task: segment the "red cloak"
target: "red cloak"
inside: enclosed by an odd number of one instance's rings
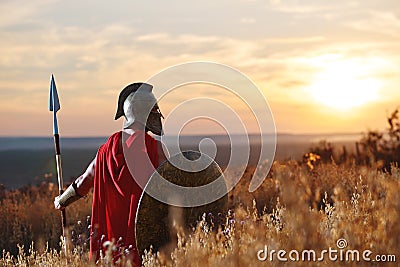
[[[135,236],[135,219],[138,203],[142,193],[142,189],[133,178],[146,182],[154,171],[158,166],[158,149],[156,140],[143,131],[136,131],[133,135],[123,139],[124,132],[118,132],[109,137],[108,141],[99,148],[95,167],[91,227],[90,250],[90,258],[94,260],[98,259],[100,250],[106,251],[103,245],[105,241],[113,241],[118,248],[114,255],[114,261],[119,257],[120,253],[127,249],[130,251],[129,256],[136,265],[140,266],[141,261],[138,253],[136,249]],[[124,155],[124,151],[130,155],[127,159]],[[129,162],[129,169],[127,163]]]

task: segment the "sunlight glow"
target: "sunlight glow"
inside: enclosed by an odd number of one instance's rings
[[[368,66],[364,65],[359,62],[350,60],[335,60],[335,61],[327,62],[322,66],[322,71],[316,75],[314,81],[308,89],[314,100],[323,105],[340,110],[347,110],[351,108],[363,105],[376,100],[379,95],[379,89],[381,86],[381,81],[375,78],[371,74],[371,70]]]

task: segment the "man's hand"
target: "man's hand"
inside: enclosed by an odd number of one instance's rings
[[[54,200],[54,203],[55,209],[62,210],[66,207],[62,207],[59,201],[60,200],[60,196],[56,196]]]
[[[54,201],[55,208],[61,210],[66,207],[68,206],[82,197],[77,192],[77,187],[74,181],[61,195],[56,197]]]
[[[93,186],[93,178],[95,169],[96,157],[90,164],[84,174],[77,178],[60,196],[56,196],[54,200],[54,205],[55,209],[62,210],[69,205],[74,202],[81,198],[81,197],[86,195]]]

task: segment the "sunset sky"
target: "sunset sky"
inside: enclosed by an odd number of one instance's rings
[[[47,110],[50,74],[55,75],[61,106],[58,116],[61,136],[105,136],[121,128],[122,121],[114,121],[117,98],[121,89],[131,82],[148,80],[152,76],[170,66],[192,61],[209,61],[227,65],[243,73],[257,85],[269,103],[275,120],[277,132],[303,133],[358,132],[386,127],[385,116],[400,105],[400,7],[398,0],[291,0],[153,1],[76,1],[38,0],[34,1],[2,0],[0,6],[0,136],[49,136],[52,132],[51,113]],[[178,88],[160,106],[166,117],[182,99],[197,97],[214,97],[233,105],[236,111],[246,117],[250,110],[220,88],[203,88],[200,84]],[[220,127],[206,121],[198,121],[188,125],[185,134],[203,134],[221,131]],[[248,132],[257,132],[257,128],[250,124]],[[201,110],[203,105],[194,105],[192,109]]]

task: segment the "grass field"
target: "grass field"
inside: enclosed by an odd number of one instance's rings
[[[239,183],[229,195],[230,210],[221,228],[213,229],[207,222],[207,216],[200,220],[196,229],[189,230],[177,229],[178,240],[170,254],[162,251],[147,253],[143,260],[144,266],[330,266],[398,266],[400,246],[400,201],[398,195],[400,188],[400,168],[392,167],[391,173],[377,171],[375,167],[364,167],[349,163],[338,165],[332,163],[316,165],[312,171],[307,165],[292,161],[275,162],[271,171],[260,188],[252,194],[247,190],[254,168],[249,167]],[[13,191],[1,190],[0,228],[1,232],[0,247],[3,252],[0,262],[0,266],[86,266],[92,264],[88,260],[87,220],[91,210],[91,201],[90,196],[67,208],[71,241],[69,254],[65,255],[60,248],[60,214],[53,209],[52,200],[57,193],[56,186],[48,181],[39,185]],[[114,265],[105,255],[99,263],[102,266]],[[278,260],[278,250],[287,252],[283,256],[288,262]],[[322,251],[336,250],[337,259],[333,261],[335,254],[330,255]],[[368,255],[370,262],[363,260],[364,250]],[[390,262],[377,262],[377,256]],[[356,258],[355,250],[359,251],[360,261]],[[303,250],[307,250],[303,259]],[[313,254],[311,250],[315,251],[315,262]]]

